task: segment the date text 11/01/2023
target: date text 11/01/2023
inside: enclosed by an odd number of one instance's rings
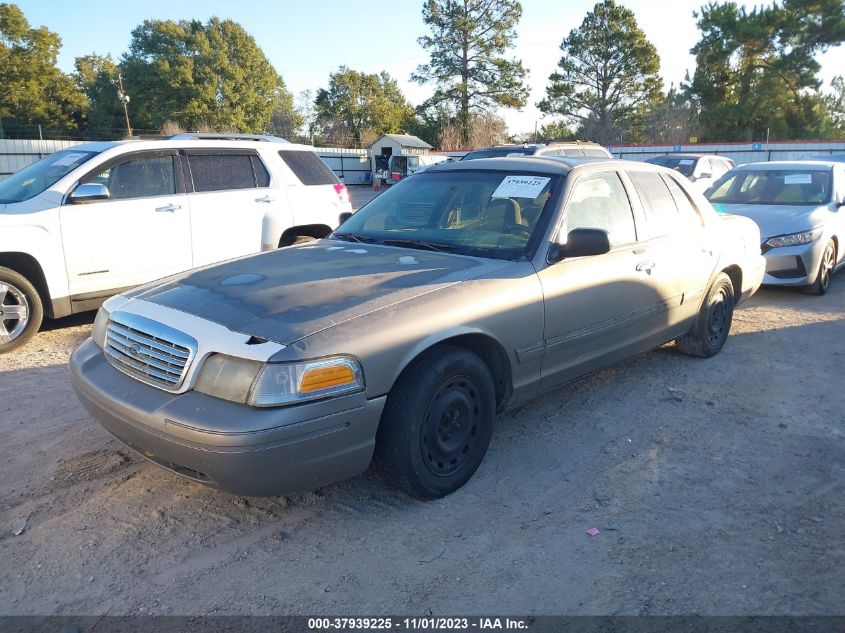
[[[429,631],[470,629],[487,630],[516,630],[527,629],[529,624],[526,620],[512,618],[490,617],[476,617],[472,618],[454,617],[427,617],[393,618],[388,617],[352,618],[337,617],[333,618],[308,618],[308,629],[317,631],[324,630],[388,630],[392,629],[416,631],[429,630]]]

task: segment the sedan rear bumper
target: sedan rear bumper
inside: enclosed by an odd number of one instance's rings
[[[89,339],[72,356],[70,366],[73,385],[82,403],[101,424],[123,443],[149,460],[185,477],[241,495],[262,496],[285,494],[317,487],[357,475],[367,468],[372,458],[376,431],[386,397],[368,400],[363,393],[290,407],[259,409],[240,405],[195,392],[172,394],[139,382],[119,372],[109,365],[100,349]]]

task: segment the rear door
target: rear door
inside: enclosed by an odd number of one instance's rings
[[[637,268],[642,259],[633,208],[619,175],[615,170],[583,175],[571,186],[556,240],[563,242],[568,232],[577,228],[596,228],[608,231],[611,243],[611,252],[601,255],[567,259],[547,266],[538,273],[544,291],[545,314],[544,353],[542,368],[543,387],[549,387],[566,382],[641,349],[649,349],[652,340],[666,327],[657,311],[661,298],[644,278],[648,273]]]
[[[643,233],[644,240],[642,248],[643,263],[639,265],[649,267],[650,273],[646,279],[663,299],[670,326],[675,327],[697,314],[700,301],[716,262],[717,250],[709,241],[713,238],[705,231],[703,219],[687,194],[674,176],[654,171],[638,171],[632,170],[627,172],[641,203],[646,221]]]
[[[137,285],[191,268],[191,241],[189,212],[180,160],[177,151],[155,151],[126,154],[105,163],[82,178],[80,183],[103,183],[110,191],[110,199],[81,204],[64,204],[60,212],[62,236],[70,293],[83,299],[101,296],[108,291]]]
[[[188,196],[190,209],[194,267],[200,266],[261,251],[264,219],[270,205],[275,202],[276,197],[270,187],[269,173],[255,150],[221,149],[186,149],[183,154],[189,179]]]

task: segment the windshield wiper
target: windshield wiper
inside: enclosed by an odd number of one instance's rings
[[[455,249],[455,245],[443,244],[436,244],[422,240],[406,239],[398,239],[385,239],[380,242],[385,245],[405,247],[429,250],[439,252],[447,252]]]
[[[334,233],[333,236],[335,238],[346,241],[350,241],[362,243],[372,243],[377,241],[376,239],[371,237],[347,232],[343,233]]]

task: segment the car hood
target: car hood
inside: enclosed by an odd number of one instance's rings
[[[788,205],[732,204],[714,203],[713,208],[720,212],[738,215],[750,218],[758,225],[763,240],[775,236],[806,231],[823,223],[829,211],[825,205],[817,207],[805,205],[792,206]]]
[[[130,292],[127,296],[180,310],[222,325],[232,330],[285,345],[333,326],[378,310],[510,266],[513,262],[370,244],[355,244],[333,240],[321,240],[300,246],[295,246],[231,261],[178,275],[163,282]]]

